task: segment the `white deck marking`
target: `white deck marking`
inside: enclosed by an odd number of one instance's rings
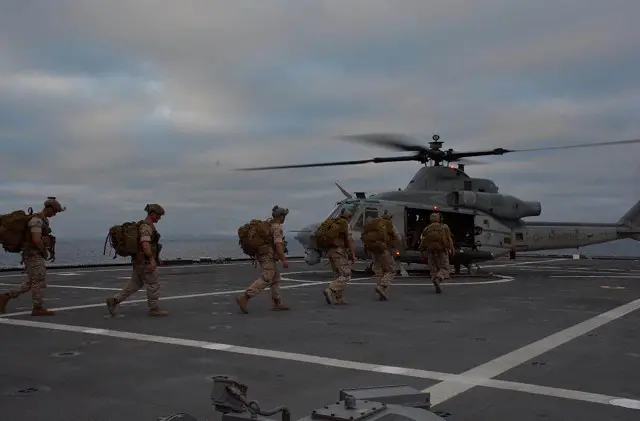
[[[609,403],[612,405],[618,406],[631,409],[640,409],[640,401],[638,400],[627,399],[621,398],[615,398],[617,399],[612,399]]]
[[[625,279],[633,279],[640,278],[640,274],[632,275],[606,274],[608,275],[550,275],[549,278],[604,278]]]
[[[640,308],[640,299],[639,299],[618,307],[537,341],[462,373],[461,377],[477,377],[491,379],[512,369],[535,357],[558,347],[612,321],[622,317]],[[436,405],[454,397],[472,388],[475,385],[463,385],[459,383],[445,381],[424,390],[431,393],[432,404]]]
[[[307,363],[331,367],[434,380],[439,380],[449,384],[456,384],[469,389],[475,386],[481,386],[528,393],[623,407],[633,409],[640,409],[640,401],[611,396],[579,391],[483,378],[478,376],[460,375],[417,369],[366,363],[305,354],[247,347],[221,343],[168,337],[82,326],[61,324],[17,319],[0,319],[0,324],[28,327],[101,336],[204,349],[214,351],[226,352]]]
[[[503,275],[493,275],[502,279],[487,281],[455,282],[456,281],[448,281],[443,284],[443,286],[456,285],[474,285],[495,284],[511,282],[515,280],[514,277]],[[428,287],[433,285],[429,279],[425,277],[423,282],[409,283],[401,282],[397,283],[392,281],[392,286],[424,286]],[[349,283],[349,285],[360,286],[378,285],[374,282],[357,282],[360,281],[374,279],[373,277],[365,277],[361,278],[352,278]],[[306,283],[310,283],[315,281],[301,280],[282,277],[281,279],[292,282]]]
[[[554,258],[556,259],[551,259],[539,260],[524,262],[513,263],[493,265],[480,265],[480,268],[491,268],[508,267],[528,265],[534,265],[548,262],[561,261],[568,261],[572,259],[564,258]]]
[[[514,277],[499,275],[493,275],[502,278],[497,280],[485,281],[457,282],[453,281],[446,281],[441,285],[445,288],[451,286],[480,285],[495,284],[506,283],[514,281],[516,279]],[[432,282],[427,278],[425,278],[425,281],[421,283],[398,283],[392,282],[391,287],[399,286],[420,286],[433,287]],[[357,283],[352,281],[357,281],[360,279],[353,279],[348,285],[361,285],[363,286],[376,285],[376,283],[370,282],[359,282]]]
[[[162,301],[182,299],[195,298],[243,293],[246,289],[220,291],[173,296],[161,297]],[[82,309],[102,307],[107,305],[103,302],[99,303],[73,306],[54,308],[50,309],[57,312]],[[291,285],[281,286],[280,289],[288,289],[304,287],[317,285],[326,284],[326,280],[321,282],[310,282]],[[32,311],[24,311],[18,312],[0,314],[0,320],[13,316],[30,315]],[[125,305],[148,302],[146,298],[145,299],[127,300],[119,305]]]
[[[67,285],[51,284],[47,284],[47,288],[66,288],[73,289],[96,290],[107,290],[118,291],[123,288],[117,288],[99,287],[89,286]],[[4,283],[0,283],[0,286],[13,286],[17,287],[21,284]]]

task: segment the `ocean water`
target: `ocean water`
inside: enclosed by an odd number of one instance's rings
[[[220,257],[241,258],[246,257],[233,237],[209,237],[211,238],[181,239],[162,238],[163,250],[161,255],[162,259],[191,259],[203,257],[216,258]],[[59,239],[56,246],[56,264],[64,265],[85,264],[110,264],[127,262],[127,259],[120,257],[113,259],[113,251],[107,246],[107,255],[103,255],[104,239],[86,240],[65,240]],[[610,243],[595,245],[581,248],[580,252],[589,256],[605,256],[636,257],[640,258],[640,243],[632,240],[621,240]],[[19,267],[20,255],[6,253],[0,249],[0,268]],[[290,256],[300,256],[304,254],[303,248],[294,240],[289,240],[288,247]],[[575,249],[542,251],[535,254],[570,254],[575,253]]]
[[[240,258],[247,258],[239,246],[235,238],[230,238],[210,237],[212,238],[180,239],[163,238],[161,241],[163,248],[161,255],[161,259],[193,259],[203,257],[217,258],[221,257]],[[102,264],[127,263],[129,259],[120,256],[113,260],[113,250],[107,245],[106,255],[103,254],[104,244],[104,238],[100,239],[78,240],[68,240],[58,239],[56,246],[56,260],[53,265]],[[19,267],[20,255],[7,253],[0,248],[0,268]],[[289,256],[300,256],[304,254],[304,250],[296,241],[288,241]]]

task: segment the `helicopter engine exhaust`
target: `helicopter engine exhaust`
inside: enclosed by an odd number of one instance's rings
[[[449,205],[453,207],[460,207],[478,210],[502,219],[514,220],[526,217],[541,215],[541,203],[534,201],[523,201],[513,196],[507,195],[498,195],[491,193],[486,193],[470,191],[457,191],[449,194],[447,198]]]

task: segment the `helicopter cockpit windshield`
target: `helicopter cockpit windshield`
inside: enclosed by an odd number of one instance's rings
[[[357,212],[361,205],[357,202],[354,203],[352,202],[343,201],[338,203],[338,204],[333,210],[327,217],[328,218],[335,218],[339,216],[343,208],[351,211],[353,215]]]

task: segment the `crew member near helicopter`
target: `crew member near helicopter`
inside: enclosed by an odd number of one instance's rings
[[[333,246],[326,252],[335,278],[323,292],[325,299],[328,304],[344,305],[344,292],[346,285],[351,279],[351,267],[355,261],[355,242],[353,238],[351,227],[348,223],[351,220],[352,214],[351,210],[343,209],[339,217],[347,221],[347,232],[334,240]],[[347,252],[348,247],[349,253]]]
[[[449,267],[448,254],[454,252],[454,247],[450,229],[443,221],[442,215],[437,212],[433,212],[430,216],[430,224],[422,231],[420,248],[426,255],[428,262],[431,279],[435,287],[437,294],[442,292],[440,284],[449,277]]]

